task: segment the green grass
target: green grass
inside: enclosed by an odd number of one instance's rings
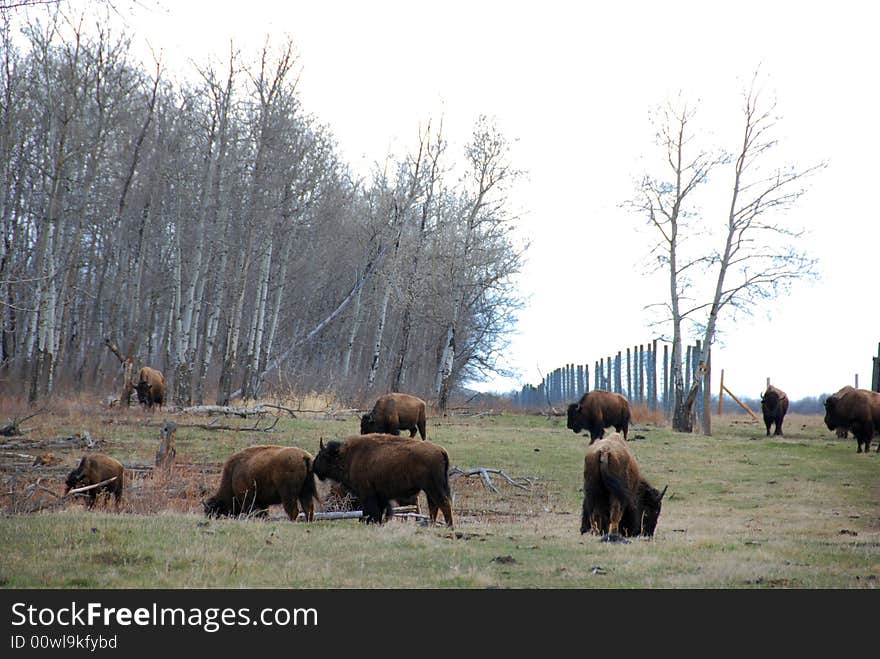
[[[422,527],[411,521],[395,521],[377,528],[352,521],[317,522],[204,520],[196,498],[155,514],[85,512],[78,504],[56,511],[0,516],[0,585],[5,587],[188,588],[221,587],[348,588],[877,588],[880,582],[880,454],[856,454],[855,440],[837,440],[816,417],[787,418],[785,439],[765,438],[763,427],[734,416],[714,420],[713,437],[679,434],[662,427],[638,426],[631,431],[631,446],[651,484],[669,487],[654,540],[635,539],[629,544],[609,544],[579,533],[582,459],[587,440],[566,430],[564,418],[502,415],[429,420],[429,438],[447,448],[454,466],[502,468],[509,476],[531,478],[531,490],[519,490],[494,477],[499,493],[491,493],[476,477],[453,480],[455,529]],[[254,443],[294,444],[316,453],[320,439],[340,439],[357,432],[357,421],[280,420],[274,433],[209,431],[182,427],[178,432],[178,460],[219,464],[233,451]],[[105,439],[104,451],[125,460],[151,462],[158,442],[158,426],[144,426],[137,414],[109,425],[106,419],[44,418],[43,435],[59,436],[88,427],[94,437]],[[64,456],[73,465],[78,453]]]

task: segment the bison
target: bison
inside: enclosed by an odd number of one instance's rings
[[[661,503],[668,486],[661,492],[654,488],[642,477],[638,463],[621,435],[616,434],[598,440],[587,448],[584,463],[584,497],[580,533],[591,532],[606,536],[608,541],[620,541],[621,536],[653,536],[661,510]]]
[[[766,433],[769,437],[771,425],[775,425],[774,435],[783,436],[782,427],[784,418],[788,410],[789,405],[789,401],[786,393],[772,385],[768,385],[767,389],[761,396],[761,406],[763,417],[766,427]]]
[[[364,435],[374,433],[381,433],[395,435],[399,435],[401,430],[409,430],[411,439],[418,431],[422,440],[426,440],[426,404],[424,400],[408,394],[398,393],[391,393],[380,397],[376,402],[371,412],[361,417],[360,424],[360,433]]]
[[[423,490],[427,498],[431,522],[436,524],[438,511],[442,511],[447,526],[453,527],[450,489],[448,480],[449,458],[445,449],[433,443],[386,434],[371,433],[347,438],[343,441],[320,442],[320,449],[314,461],[314,473],[321,480],[329,478],[341,483],[356,496],[362,505],[363,521],[370,523],[382,523],[384,511],[386,521],[392,517],[391,500],[405,500],[416,496]]]
[[[629,403],[625,396],[599,389],[584,394],[578,403],[573,403],[568,406],[567,417],[567,427],[577,434],[586,429],[590,432],[591,444],[604,436],[605,427],[613,426],[626,440],[631,416]]]
[[[164,404],[165,384],[165,379],[161,372],[155,369],[148,367],[142,367],[139,372],[137,377],[137,381],[133,386],[137,393],[139,403],[149,409],[155,405],[160,407]]]
[[[202,504],[207,517],[235,516],[241,514],[265,516],[269,505],[281,504],[291,521],[296,520],[301,506],[307,522],[314,519],[314,501],[316,493],[313,469],[313,456],[301,448],[269,445],[259,445],[246,448],[230,456],[224,465],[219,486],[215,494]]]
[[[97,484],[115,477],[113,481],[87,491],[88,498],[85,503],[87,508],[92,508],[99,493],[112,494],[117,511],[121,503],[124,481],[124,467],[118,460],[103,454],[90,454],[82,457],[77,467],[68,474],[65,481],[65,494],[78,487],[83,487]]]
[[[862,453],[862,445],[866,454],[870,451],[870,445],[875,432],[880,433],[880,393],[846,386],[825,399],[824,406],[826,411],[824,420],[828,430],[837,430],[840,437],[840,430],[852,432],[857,441],[857,453]],[[880,452],[880,443],[875,451]]]

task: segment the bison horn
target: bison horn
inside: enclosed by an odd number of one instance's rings
[[[666,492],[668,488],[668,483],[664,488],[660,494],[659,500],[660,499],[661,501]]]
[[[324,448],[323,439],[324,438],[320,438],[319,441],[319,450],[321,450]]]

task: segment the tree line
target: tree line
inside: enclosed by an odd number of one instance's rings
[[[149,67],[128,56],[132,37],[54,9],[20,23],[3,16],[0,87],[0,389],[37,401],[59,391],[106,388],[120,377],[120,362],[104,344],[119,346],[118,355],[164,371],[176,405],[259,397],[270,387],[329,390],[354,397],[391,389],[411,391],[446,406],[451,392],[465,380],[500,368],[506,332],[521,304],[513,285],[527,246],[512,239],[510,229],[515,217],[507,193],[520,174],[510,163],[509,143],[490,119],[480,117],[462,154],[453,153],[439,119],[420,126],[407,153],[376,164],[368,176],[357,177],[343,160],[331,129],[306,110],[297,88],[300,67],[293,43],[268,44],[251,60],[231,45],[227,59],[196,64],[188,80],[173,83],[159,60]]]

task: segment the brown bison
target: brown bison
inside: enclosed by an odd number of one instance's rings
[[[862,444],[866,455],[870,450],[870,445],[875,432],[880,433],[880,393],[846,386],[825,399],[824,405],[826,411],[824,420],[828,430],[847,431],[852,432],[857,441],[857,453],[862,453]],[[879,443],[876,451],[880,453]]]
[[[321,480],[329,478],[341,483],[352,492],[362,504],[363,520],[368,523],[379,523],[392,517],[391,500],[405,500],[416,496],[423,490],[427,498],[431,522],[436,523],[438,511],[442,511],[447,526],[453,526],[450,489],[448,480],[449,458],[445,449],[433,443],[391,435],[375,433],[351,437],[343,441],[320,442],[320,449],[314,461],[314,473]]]
[[[577,434],[586,429],[590,432],[591,444],[596,440],[602,438],[606,427],[613,426],[626,440],[631,416],[628,400],[622,395],[598,389],[585,394],[577,404],[573,403],[568,406],[567,415],[567,427]]]
[[[784,418],[788,410],[789,404],[789,400],[786,393],[772,385],[768,385],[767,389],[761,396],[761,406],[763,417],[766,427],[766,433],[769,437],[771,425],[775,425],[774,435],[783,436],[782,427]]]
[[[374,433],[381,433],[399,435],[401,430],[410,430],[410,437],[414,437],[418,430],[422,440],[426,440],[426,404],[424,400],[408,394],[398,393],[391,393],[378,398],[371,412],[361,417],[360,424],[360,433],[364,435]]]
[[[165,386],[165,381],[164,377],[160,371],[147,367],[142,367],[139,372],[137,378],[137,382],[132,385],[137,393],[139,403],[149,409],[155,405],[160,407],[164,404]]]
[[[621,536],[653,536],[661,510],[661,502],[668,486],[661,492],[650,486],[641,475],[638,463],[624,440],[619,434],[598,440],[587,448],[584,464],[584,499],[580,530],[582,534],[588,531],[606,536],[608,541],[620,541]]]
[[[298,447],[272,446],[259,445],[246,448],[230,456],[224,465],[219,486],[215,494],[203,503],[206,516],[211,517],[246,515],[265,516],[269,505],[281,504],[291,521],[295,521],[299,513],[298,501],[307,522],[314,519],[314,499],[316,495],[312,455]]]
[[[85,503],[87,508],[92,508],[99,493],[112,494],[117,511],[120,506],[124,482],[124,467],[118,460],[103,454],[83,455],[77,467],[68,474],[65,481],[65,495],[72,489],[93,485],[115,477],[115,480],[104,485],[87,491],[88,498]]]

